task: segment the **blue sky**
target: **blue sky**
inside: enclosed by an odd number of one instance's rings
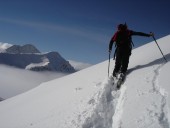
[[[101,62],[108,59],[108,48],[109,42],[113,34],[116,30],[116,26],[120,23],[126,22],[129,28],[135,31],[139,31],[148,33],[153,30],[156,38],[160,38],[169,34],[170,34],[170,16],[169,18],[170,10],[170,0],[142,0],[81,0],[0,0],[0,42],[22,45],[25,44],[30,43],[36,46],[40,51],[44,52],[53,51],[57,51],[66,59],[68,59],[94,64]],[[136,47],[152,41],[152,38],[138,37],[134,37],[133,40]]]

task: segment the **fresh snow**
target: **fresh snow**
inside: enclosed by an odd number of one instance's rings
[[[170,45],[169,41],[170,39],[170,35],[157,40],[168,61],[166,64],[161,54],[154,41],[133,50],[130,60],[128,74],[125,81],[120,90],[116,91],[114,90],[115,88],[112,84],[111,78],[107,78],[107,72],[108,60],[67,76],[44,83],[37,87],[25,93],[0,102],[0,127],[5,128],[170,128],[170,100],[169,96],[170,90],[169,84],[170,82],[169,78],[170,66],[169,59],[170,61],[170,50],[169,52]],[[112,71],[114,67],[114,61],[111,61],[110,70]]]

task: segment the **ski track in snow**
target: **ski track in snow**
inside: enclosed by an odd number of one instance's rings
[[[165,90],[165,89],[162,88],[160,84],[159,86],[158,77],[160,73],[161,69],[166,63],[162,64],[161,64],[154,70],[154,74],[152,82],[153,89],[153,93],[155,93],[159,95],[160,95],[161,99],[161,103],[159,107],[160,107],[160,112],[159,114],[155,113],[155,116],[157,116],[159,123],[163,128],[169,128],[168,112],[168,108],[167,104],[168,106],[167,99],[168,95]]]
[[[123,107],[124,101],[126,98],[126,86],[122,86],[120,90],[116,91],[114,85],[113,87],[110,79],[105,79],[103,83],[100,84],[104,84],[104,89],[95,96],[97,98],[93,98],[88,102],[93,103],[91,102],[96,103],[96,105],[91,116],[86,119],[82,127],[83,128],[122,128],[121,123],[121,116],[123,112]],[[140,128],[150,127],[154,127],[156,125],[161,128],[169,128],[169,121],[170,123],[168,116],[167,95],[166,91],[159,85],[158,79],[161,69],[165,64],[161,64],[157,66],[153,66],[153,68],[155,68],[152,72],[153,74],[151,79],[144,77],[147,82],[147,83],[151,82],[152,89],[150,89],[148,93],[150,93],[159,97],[160,99],[160,103],[156,102],[151,103],[151,107],[150,105],[146,110],[147,114],[146,117],[140,118],[146,123],[141,125],[139,120]],[[149,119],[149,123],[147,123],[147,119]]]
[[[147,105],[144,112],[142,113],[146,113],[140,117],[137,119],[136,120],[139,128],[159,128],[169,128],[168,108],[168,103],[167,101],[168,95],[164,89],[159,84],[158,78],[161,71],[161,68],[166,64],[158,64],[160,65],[156,65],[152,66],[153,70],[147,73],[149,73],[148,75],[150,76],[144,76],[144,80],[146,81],[146,86],[151,87],[148,91],[147,93],[146,90],[142,92],[140,92],[139,97],[140,95],[141,94],[150,96],[150,104],[147,104]],[[156,99],[158,100],[155,100]]]
[[[83,124],[82,128],[112,128],[112,125],[114,121],[117,124],[121,123],[120,122],[120,116],[122,112],[122,108],[121,108],[123,104],[124,97],[124,93],[126,89],[126,87],[122,86],[123,87],[119,90],[115,91],[115,87],[116,86],[112,85],[112,81],[110,77],[109,79],[105,79],[103,83],[102,84],[104,85],[104,89],[103,89],[94,97],[98,97],[96,98],[95,98],[98,103],[97,103],[91,116],[86,119],[84,124]],[[113,118],[115,114],[116,116],[116,118],[114,120]],[[89,101],[91,102],[95,100],[93,99]]]

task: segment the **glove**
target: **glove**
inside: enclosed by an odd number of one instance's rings
[[[151,36],[154,36],[154,33],[152,32],[151,31],[149,35]]]

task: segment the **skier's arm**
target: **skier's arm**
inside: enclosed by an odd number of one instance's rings
[[[111,39],[109,45],[109,52],[111,52],[113,44],[116,40],[117,34],[117,32],[116,32]]]
[[[113,44],[114,41],[111,39],[109,45],[109,52],[111,52]]]
[[[131,31],[131,35],[133,35],[144,36],[149,37],[153,35],[152,33],[148,34],[141,32],[139,32]]]

